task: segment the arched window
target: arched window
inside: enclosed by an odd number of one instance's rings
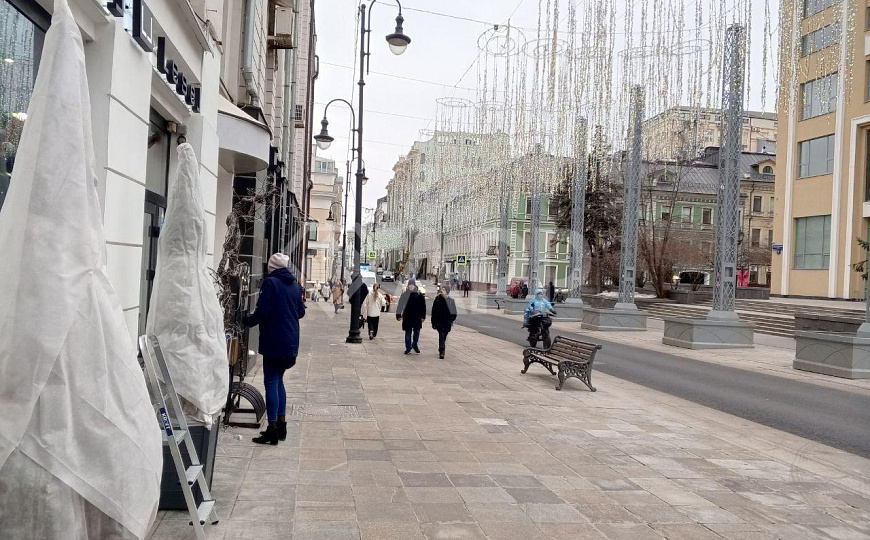
[[[768,165],[766,166],[764,166],[762,170],[762,174],[774,174],[774,171],[772,166]]]

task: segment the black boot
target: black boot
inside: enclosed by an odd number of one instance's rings
[[[269,422],[267,429],[262,436],[251,439],[253,443],[260,444],[264,444],[277,445],[279,440],[278,435],[276,424]]]
[[[279,441],[285,441],[287,436],[287,422],[278,420],[276,427]]]

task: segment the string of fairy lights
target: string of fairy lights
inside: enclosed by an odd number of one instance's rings
[[[756,86],[760,89],[761,103],[766,106],[771,88],[785,72],[775,73],[776,34],[791,40],[794,21],[779,20],[776,27],[771,18],[770,0],[625,0],[617,3],[593,0],[537,0],[535,26],[530,28],[496,24],[478,36],[476,95],[471,99],[448,96],[438,99],[432,129],[422,131],[411,152],[402,158],[390,186],[391,208],[400,209],[379,232],[378,248],[403,250],[437,257],[442,231],[453,240],[483,248],[496,244],[495,226],[506,198],[551,193],[565,180],[566,168],[581,155],[591,154],[589,177],[607,179],[617,175],[612,156],[625,148],[629,122],[630,88],[639,84],[644,91],[647,120],[677,107],[701,112],[719,109],[721,102],[724,36],[727,25],[738,23],[746,28],[746,36],[760,35],[760,42],[747,41],[746,100]],[[663,131],[661,136],[645,140],[645,159],[671,159],[677,143]],[[823,76],[831,66],[813,66]],[[847,22],[854,26],[854,13]]]

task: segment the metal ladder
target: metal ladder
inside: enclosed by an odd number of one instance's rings
[[[213,524],[218,524],[218,518],[215,508],[215,501],[212,497],[204,473],[204,467],[201,463],[191,437],[178,395],[175,389],[162,352],[156,336],[150,335],[139,336],[139,347],[145,366],[147,375],[146,379],[152,399],[156,401],[153,405],[163,432],[164,445],[168,443],[178,477],[190,516],[197,540],[206,540],[204,526],[209,520]],[[197,506],[193,490],[194,485],[198,485],[204,500]],[[186,465],[180,449],[180,444],[184,444],[190,463]],[[173,419],[177,425],[173,427]]]

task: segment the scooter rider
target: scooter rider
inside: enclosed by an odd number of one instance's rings
[[[527,307],[524,313],[524,328],[528,326],[530,315],[531,317],[532,312],[537,311],[543,314],[548,314],[553,312],[553,306],[551,302],[545,298],[543,288],[537,288],[535,292],[535,296],[529,300]]]

